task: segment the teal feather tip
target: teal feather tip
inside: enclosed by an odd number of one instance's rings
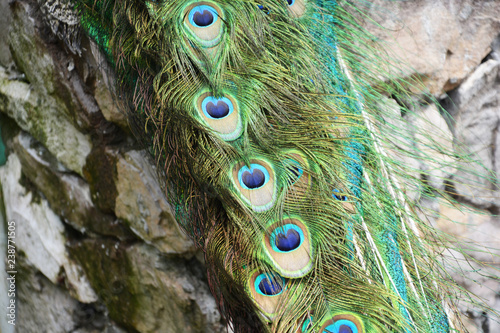
[[[387,121],[394,118],[388,96],[403,96],[413,83],[391,80],[385,57],[373,45],[373,36],[358,26],[359,10],[349,1],[264,0],[257,2],[241,1],[85,0],[78,3],[83,28],[100,47],[115,68],[116,84],[134,131],[149,149],[165,172],[167,188],[179,223],[205,253],[210,284],[222,311],[236,332],[323,332],[346,333],[379,332],[449,332],[463,327],[454,305],[459,289],[447,276],[438,254],[447,237],[427,225],[417,201],[409,198],[409,189],[426,187],[396,156],[423,156],[409,136],[410,130]],[[454,198],[444,193],[443,197],[451,203]],[[455,157],[456,152],[441,151]]]

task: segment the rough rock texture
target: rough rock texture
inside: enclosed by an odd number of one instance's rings
[[[8,153],[7,163],[0,167],[0,249],[5,250],[5,222],[16,220],[18,241],[17,266],[18,332],[226,332],[206,282],[203,265],[191,242],[178,228],[168,201],[163,194],[154,165],[132,137],[123,114],[116,106],[107,87],[111,79],[101,55],[92,42],[83,37],[80,41],[71,15],[65,11],[62,16],[44,17],[45,9],[55,1],[15,0],[0,2],[0,131]],[[433,0],[393,1],[377,0],[367,9],[386,30],[367,22],[367,27],[407,64],[402,75],[424,79],[425,89],[438,98],[449,115],[444,117],[435,106],[414,110],[418,117],[402,116],[395,100],[387,101],[395,116],[383,121],[399,128],[419,128],[409,136],[418,140],[416,158],[400,160],[406,171],[425,180],[429,191],[445,189],[473,208],[465,213],[438,200],[423,202],[435,212],[430,218],[436,226],[462,239],[470,239],[499,250],[500,221],[494,215],[500,213],[500,193],[496,177],[485,170],[500,172],[498,127],[500,118],[500,0]],[[465,255],[492,263],[489,267],[468,266],[461,253],[451,251],[449,270],[460,283],[480,296],[494,309],[500,310],[500,284],[491,276],[498,276],[498,250],[487,253],[467,248]],[[485,166],[472,178],[449,166],[454,157],[444,154],[440,147],[467,153]],[[471,332],[500,332],[500,326],[475,308],[460,304],[462,310],[470,319],[467,324]],[[425,188],[415,187],[406,193],[411,200],[417,200]],[[0,332],[13,333],[12,327],[1,320]],[[6,305],[3,281],[0,285],[0,306]],[[57,36],[71,36],[65,45]],[[423,155],[430,157],[434,162],[421,162]],[[415,91],[415,100],[422,100],[421,91]],[[457,264],[466,274],[455,273]],[[0,264],[0,280],[6,281]],[[453,182],[443,182],[451,174]],[[400,141],[389,148],[395,151]],[[58,17],[67,25],[59,25]]]
[[[376,36],[386,41],[391,51],[398,59],[402,59],[408,66],[406,70],[407,74],[420,77],[424,80],[427,88],[431,93],[439,95],[456,87],[466,78],[491,51],[493,39],[497,36],[500,30],[500,22],[497,17],[500,12],[500,2],[493,0],[486,1],[464,0],[441,0],[397,1],[389,4],[384,0],[375,0],[371,6],[371,14],[382,27],[370,27]]]
[[[182,233],[173,217],[173,212],[167,201],[158,183],[153,181],[156,173],[145,151],[130,151],[118,158],[116,165],[116,188],[117,194],[114,209],[117,217],[127,221],[129,228],[143,240],[152,244],[164,253],[179,253],[194,251],[194,246],[186,235]]]
[[[464,82],[461,86],[450,94],[451,102],[448,108],[449,113],[456,120],[455,131],[456,138],[466,146],[458,146],[456,150],[464,150],[475,155],[481,162],[484,167],[474,178],[456,182],[455,188],[459,194],[468,195],[468,200],[483,208],[499,207],[500,203],[497,180],[491,177],[486,170],[500,171],[500,165],[498,151],[500,147],[500,138],[497,134],[499,129],[500,121],[500,61],[490,59],[478,67]],[[462,174],[458,172],[456,178],[461,179]],[[491,190],[495,190],[492,195]]]
[[[63,280],[72,294],[80,301],[89,303],[97,300],[97,296],[90,286],[80,267],[74,261],[69,258],[65,245],[64,226],[59,217],[50,208],[46,200],[22,185],[21,165],[17,155],[11,154],[5,166],[0,172],[0,180],[4,189],[3,194],[7,217],[16,222],[17,236],[16,246],[18,251],[22,252],[26,258],[26,264],[33,266],[52,282],[56,284]]]
[[[440,217],[436,222],[438,228],[458,238],[463,244],[461,248],[464,252],[453,250],[446,251],[445,255],[449,260],[447,264],[456,281],[479,297],[491,308],[496,309],[500,308],[500,299],[498,295],[500,288],[498,280],[498,268],[500,264],[500,239],[493,236],[499,234],[500,230],[498,218],[492,216],[487,212],[475,209],[464,210],[453,207],[439,199],[439,207]],[[468,325],[470,332],[500,332],[500,323],[494,320],[490,320],[475,308],[462,303],[458,306],[470,319]],[[470,259],[478,259],[486,264],[480,264]],[[480,249],[477,244],[481,245]]]
[[[65,30],[51,18],[44,20],[37,0],[1,2],[0,29],[9,33],[0,35],[0,127],[9,160],[0,169],[2,227],[5,221],[15,221],[17,236],[17,332],[219,332],[226,331],[206,281],[203,265],[191,242],[180,230],[173,216],[172,210],[159,185],[157,173],[150,160],[130,135],[124,116],[116,107],[107,88],[106,71],[100,72],[102,60],[87,38],[81,41],[81,55],[78,55],[78,44],[71,44],[75,54],[53,34]],[[2,319],[1,331],[11,333],[13,328]],[[0,304],[5,304],[5,285],[1,283]],[[5,250],[5,235],[2,230],[2,254]]]
[[[443,104],[455,121],[451,123],[456,140],[455,151],[469,153],[472,158],[479,161],[483,167],[477,167],[475,176],[465,175],[460,168],[453,176],[454,180],[451,189],[460,201],[478,209],[465,212],[461,212],[454,208],[441,204],[441,218],[438,225],[444,221],[458,221],[452,227],[450,223],[444,223],[444,230],[463,239],[470,240],[485,247],[485,249],[478,249],[475,245],[467,249],[465,254],[473,258],[489,263],[489,265],[480,265],[461,258],[462,254],[454,253],[459,266],[467,273],[463,276],[459,273],[454,274],[455,279],[468,289],[483,299],[490,306],[498,311],[500,307],[500,300],[498,296],[500,285],[498,281],[500,262],[498,258],[500,245],[498,238],[500,234],[500,219],[492,214],[498,214],[500,206],[500,190],[497,176],[498,172],[500,143],[497,135],[500,122],[500,63],[494,50],[458,88],[449,93],[449,97]],[[474,308],[468,308],[465,310],[480,328],[476,332],[500,332],[500,323],[489,319]],[[462,166],[468,168],[467,162]]]

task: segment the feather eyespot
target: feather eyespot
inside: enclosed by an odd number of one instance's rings
[[[326,327],[323,332],[326,333],[358,333],[357,326],[356,328],[355,324],[348,320],[340,320],[336,322],[334,323],[336,324],[332,324]]]
[[[248,190],[254,190],[262,187],[268,182],[270,178],[269,173],[266,168],[258,164],[251,164],[250,167],[244,166],[239,170],[238,174],[238,178],[240,185],[244,188]]]
[[[184,11],[184,19],[183,17],[184,24],[190,37],[195,39],[203,48],[211,48],[217,45],[221,40],[223,29],[223,10],[215,4],[210,2],[199,2],[189,5]]]
[[[234,108],[232,102],[228,98],[224,97],[220,98],[216,98],[212,96],[208,96],[203,99],[202,104],[202,109],[206,116],[215,119],[222,119],[228,116],[233,112]]]
[[[260,270],[255,270],[250,274],[247,284],[247,290],[250,296],[255,302],[265,316],[272,319],[276,314],[276,311],[282,299],[287,292],[286,281],[282,276],[277,273],[270,271],[263,272]]]
[[[241,134],[243,129],[237,102],[232,96],[228,95],[218,98],[212,96],[209,92],[205,92],[198,97],[195,101],[196,108],[201,119],[224,140],[229,141],[237,139]]]
[[[275,296],[279,295],[283,292],[285,285],[285,280],[281,276],[269,273],[264,273],[257,276],[254,283],[255,290],[260,294],[266,296]]]
[[[306,7],[305,0],[285,0],[287,1],[288,9],[291,15],[298,18],[304,15],[306,11]]]
[[[273,245],[273,249],[279,252],[290,252],[295,250],[299,248],[304,240],[304,235],[301,229],[297,226],[293,224],[287,224],[277,228],[272,232],[271,237],[271,244]]]
[[[275,222],[267,228],[263,238],[265,249],[271,264],[276,272],[287,278],[296,278],[304,276],[312,269],[314,252],[312,246],[310,233],[304,221],[298,218],[288,218]]]
[[[350,314],[341,314],[335,316],[331,319],[327,320],[322,326],[320,332],[325,333],[363,333],[363,326],[361,320],[354,315]]]
[[[337,200],[343,201],[347,201],[347,197],[343,194],[341,194],[341,193],[338,189],[334,189],[333,192],[332,196]]]
[[[233,181],[236,188],[240,193],[243,200],[249,204],[254,211],[261,212],[268,210],[272,207],[276,199],[276,188],[274,171],[272,167],[262,159],[253,159],[248,166],[242,162],[234,166],[232,171]]]
[[[218,16],[217,12],[213,7],[206,5],[198,5],[190,10],[188,17],[190,23],[194,26],[202,28],[207,28],[213,24],[218,20]]]

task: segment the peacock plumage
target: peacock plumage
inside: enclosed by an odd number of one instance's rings
[[[321,332],[344,333],[381,332],[449,332],[462,329],[453,304],[453,284],[444,273],[437,252],[441,238],[426,222],[410,195],[412,186],[422,186],[408,175],[409,171],[398,154],[412,154],[412,143],[405,141],[405,130],[391,124],[391,111],[384,96],[403,93],[407,82],[384,84],[391,67],[357,22],[363,14],[351,1],[321,0],[197,1],[183,0],[81,0],[74,2],[85,31],[99,46],[114,69],[117,100],[127,114],[134,132],[146,145],[164,171],[167,196],[175,208],[177,220],[204,253],[210,286],[221,310],[236,332]]]

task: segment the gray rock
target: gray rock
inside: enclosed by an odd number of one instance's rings
[[[73,312],[78,308],[78,302],[67,294],[63,289],[56,286],[43,276],[28,270],[22,277],[18,275],[17,285],[18,291],[18,315],[16,328],[17,332],[28,332],[65,333],[73,331],[77,325],[73,319]]]
[[[86,157],[91,150],[92,144],[88,135],[83,134],[76,129],[66,116],[60,105],[42,95],[31,85],[21,81],[14,80],[10,80],[4,68],[0,67],[0,109],[16,121],[19,126],[24,130],[31,133],[36,139],[44,144],[50,152],[68,168],[82,175],[82,170]]]
[[[112,70],[106,60],[104,55],[99,49],[95,42],[91,40],[90,43],[91,52],[96,66],[99,72],[96,80],[94,96],[105,118],[109,121],[119,125],[125,132],[130,133],[130,129],[124,112],[117,107],[119,102],[110,89],[113,85],[114,75]]]
[[[455,171],[456,158],[455,157],[453,143],[453,136],[446,122],[435,105],[431,105],[421,110],[410,119],[414,129],[415,150],[419,157],[420,168],[428,185],[438,190],[443,190],[445,185]]]
[[[25,132],[22,132],[12,140],[12,147],[21,161],[23,173],[43,194],[49,203],[52,210],[63,220],[81,233],[98,233],[102,235],[116,236],[123,239],[128,238],[133,238],[132,234],[121,221],[111,214],[104,214],[96,208],[91,199],[89,186],[82,178],[66,169],[46,148]]]
[[[497,160],[499,155],[500,139],[497,135],[500,119],[500,78],[500,62],[489,60],[479,66],[473,74],[454,92],[449,95],[452,102],[448,110],[455,120],[454,134],[456,139],[455,150],[460,154],[466,156],[470,155],[471,159],[479,161],[479,165],[467,160],[461,162],[462,166],[455,175],[454,187],[463,200],[470,202],[484,208],[500,205],[500,196],[498,189],[496,176],[487,170],[491,170],[498,173],[500,169]]]
[[[92,199],[97,208],[106,213],[110,214],[114,213],[116,197],[118,195],[115,182],[116,178],[116,164],[119,157],[119,149],[115,147],[97,146],[89,155],[84,170],[84,176],[88,183],[89,183]]]
[[[29,191],[19,183],[22,182],[20,159],[14,154],[10,154],[6,165],[0,168],[0,180],[2,188],[7,220],[16,222],[16,244],[18,253],[24,253],[27,263],[34,267],[55,284],[64,276],[67,282],[67,287],[74,296],[82,302],[87,303],[96,301],[97,297],[80,268],[69,258],[65,247],[66,239],[64,233],[64,226],[60,219],[50,208],[46,200]]]
[[[10,276],[6,271],[11,271],[10,267],[6,266],[11,263],[8,260],[12,259],[4,255],[4,260],[0,260],[0,308],[5,309],[9,306],[11,296],[9,291],[10,285],[9,281],[6,279]],[[2,209],[0,209],[0,253],[8,254],[7,250],[8,240],[8,227],[11,221],[6,221]],[[0,332],[5,333],[14,333],[15,325],[9,324],[8,321],[14,318],[4,317],[0,322]],[[3,207],[3,196],[0,188],[0,207],[4,208]],[[11,238],[11,240],[15,241],[15,238]]]
[[[194,252],[194,243],[180,230],[176,221],[171,207],[165,197],[156,177],[157,172],[152,166],[147,154],[143,151],[129,151],[119,158],[116,165],[116,189],[118,194],[116,198],[115,208],[116,216],[128,222],[129,227],[142,239],[152,244],[164,253],[175,253]]]
[[[54,45],[54,36],[51,40],[50,28],[44,24],[36,1],[15,1],[11,7],[12,21],[9,41],[15,63],[27,82],[7,81],[5,70],[2,76],[4,89],[0,93],[0,109],[16,120],[23,130],[27,131],[43,144],[66,166],[81,175],[86,156],[90,152],[92,145],[88,132],[91,132],[102,141],[109,142],[122,139],[118,127],[106,121],[101,112],[97,101],[91,93],[93,88],[87,86],[85,81],[94,82],[97,72],[94,66],[89,65],[93,57],[89,51],[82,53],[82,58],[68,55],[63,49]],[[54,5],[54,1],[42,4],[45,9]],[[68,19],[74,23],[75,17]]]
[[[8,45],[8,34],[4,33],[0,33],[0,66],[7,67],[12,63],[12,57]],[[0,4],[0,31],[7,32],[10,28],[11,19],[8,1],[2,1]]]
[[[165,197],[157,178],[157,171],[151,164],[151,160],[146,152],[133,150],[123,153],[109,147],[97,147],[89,156],[84,172],[85,178],[89,181],[92,200],[101,211],[113,214],[119,219],[139,237],[146,242],[153,245],[165,253],[177,253],[190,255],[194,254],[194,244],[180,229],[174,217],[172,209]]]
[[[389,49],[390,56],[401,60],[406,66],[404,71],[408,77],[416,76],[422,78],[428,90],[437,96],[458,86],[481,62],[491,50],[490,45],[500,30],[500,22],[496,14],[500,12],[500,1],[451,0],[437,1],[432,0],[398,1],[388,2],[384,0],[375,0],[372,5],[370,14],[381,24],[377,26],[367,22],[368,29],[384,41]]]
[[[66,291],[62,288],[53,284],[41,274],[33,272],[27,268],[22,268],[22,274],[17,282],[18,294],[18,315],[16,329],[17,332],[35,333],[66,333],[70,332],[89,333],[103,332],[110,333],[126,333],[118,327],[108,319],[106,310],[103,306],[96,303],[90,304],[83,304],[70,297]],[[23,266],[22,260],[20,265]]]
[[[72,255],[82,266],[89,275],[91,283],[99,292],[99,297],[108,308],[110,317],[119,324],[129,330],[136,330],[140,332],[221,332],[226,331],[221,323],[216,304],[211,295],[205,282],[201,282],[198,275],[203,269],[197,261],[184,262],[172,257],[163,257],[154,247],[139,243],[131,245],[104,239],[88,239],[83,241],[74,242],[69,245]]]
[[[66,44],[73,53],[77,54],[81,54],[80,43],[80,38],[81,29],[79,25],[79,18],[72,1],[67,0],[38,0],[41,9],[44,14],[44,18],[54,34],[66,43]]]

